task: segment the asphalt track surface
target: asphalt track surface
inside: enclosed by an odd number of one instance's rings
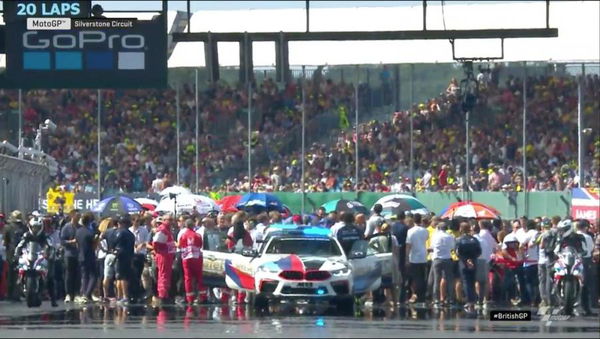
[[[437,310],[426,308],[401,307],[395,310],[388,308],[365,308],[356,311],[354,316],[336,316],[330,311],[315,310],[311,308],[288,309],[269,314],[257,314],[248,306],[190,306],[169,306],[159,309],[139,305],[125,307],[97,305],[61,305],[52,309],[47,301],[39,308],[29,309],[22,303],[0,302],[0,338],[21,337],[88,337],[141,337],[145,338],[182,337],[393,337],[441,337],[448,338],[479,337],[525,338],[536,337],[566,337],[577,338],[581,337],[600,338],[600,318],[577,316],[568,319],[544,318],[533,311],[532,321],[490,321],[490,315],[486,312],[471,314],[459,309]]]

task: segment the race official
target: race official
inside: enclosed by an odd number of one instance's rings
[[[199,298],[202,303],[206,302],[207,295],[203,283],[202,272],[203,274],[203,261],[202,252],[203,242],[201,236],[194,231],[194,224],[193,220],[189,219],[185,221],[185,230],[183,230],[179,240],[178,246],[181,250],[185,289],[186,295],[186,302],[189,304],[193,304],[195,297],[194,287],[196,286],[200,296]]]
[[[175,242],[169,225],[173,222],[173,218],[171,215],[167,215],[161,224],[159,225],[158,230],[154,236],[152,244],[155,252],[155,257],[157,269],[157,290],[159,299],[163,302],[166,302],[169,297],[169,291],[171,283],[172,267],[175,256],[176,248]]]

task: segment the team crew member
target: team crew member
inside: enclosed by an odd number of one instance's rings
[[[478,240],[470,234],[470,226],[468,222],[461,222],[460,227],[461,236],[456,240],[456,250],[459,260],[459,270],[462,281],[462,284],[467,301],[465,305],[467,311],[472,312],[474,311],[474,304],[476,300],[475,288],[477,259],[482,254],[481,246]]]
[[[202,247],[203,245],[202,238],[194,230],[194,223],[192,219],[187,219],[185,222],[185,229],[180,237],[178,246],[181,250],[185,289],[186,293],[186,301],[188,304],[192,304],[195,298],[194,285],[194,278],[200,297],[200,302],[205,303],[207,295],[203,283],[202,275],[203,269]]]
[[[119,227],[115,235],[115,249],[116,259],[115,264],[117,295],[118,301],[123,304],[128,304],[129,300],[129,284],[131,280],[133,267],[132,264],[134,252],[135,240],[134,234],[128,229],[131,225],[131,221],[128,216],[122,216],[118,221],[118,225]]]
[[[132,260],[132,265],[133,271],[131,277],[131,287],[130,285],[131,296],[135,299],[141,299],[143,296],[144,290],[142,286],[142,280],[141,280],[147,253],[147,245],[150,238],[149,232],[144,224],[143,226],[144,218],[142,217],[138,217],[132,220],[132,225],[129,229],[135,237],[135,243],[134,254]]]
[[[364,239],[364,235],[354,224],[354,216],[352,212],[345,212],[343,215],[343,220],[344,226],[340,228],[337,232],[337,238],[347,256],[349,254],[352,248],[355,241]]]
[[[171,281],[172,269],[172,265],[175,257],[176,247],[174,239],[170,229],[170,225],[174,218],[168,214],[160,225],[153,239],[153,246],[155,253],[155,257],[157,269],[157,288],[158,296],[161,302],[166,302],[169,296],[169,292]]]

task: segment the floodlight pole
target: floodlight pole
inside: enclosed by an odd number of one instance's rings
[[[358,104],[359,106],[358,91],[358,66],[356,74],[357,77],[355,85],[355,136],[355,178],[356,184],[355,191],[358,192],[359,176],[359,145],[358,147],[359,139],[359,109]]]
[[[249,56],[248,50],[249,44],[247,31],[244,35],[245,42],[244,46],[245,50],[244,57],[245,55],[246,80],[247,85],[248,89],[248,128],[247,132],[248,136],[247,144],[248,160],[248,185],[249,192],[252,192],[252,187],[251,164],[251,126],[252,104],[252,84],[250,80],[249,73]]]
[[[194,165],[195,171],[195,190],[197,194],[199,191],[199,100],[198,87],[199,83],[198,74],[198,70],[196,67],[195,72],[195,130],[195,167]]]
[[[469,200],[469,185],[470,163],[470,140],[469,125],[470,109],[465,112],[465,131],[466,135],[465,148],[465,183],[464,200]]]
[[[410,132],[409,130],[410,142],[410,161],[409,159],[410,164],[411,190],[414,191],[415,184],[414,161],[414,132],[413,113],[412,108],[414,104],[414,64],[411,64],[411,74],[410,97],[410,103],[408,113],[409,111],[409,124]]]
[[[527,180],[527,129],[527,78],[527,67],[526,62],[523,62],[524,77],[523,82],[523,113],[522,122],[523,126],[522,135],[522,156],[523,178],[524,206],[524,211],[525,215],[528,215],[528,203]]]
[[[180,102],[179,83],[176,83],[176,134],[177,132],[176,138],[177,146],[176,167],[177,165],[176,172],[176,179],[177,185],[180,185]]]
[[[578,85],[577,89],[578,99],[577,112],[578,124],[578,170],[579,182],[578,187],[581,188],[585,187],[584,172],[584,161],[583,138],[583,105],[584,95],[582,89],[582,84],[584,80],[585,72],[584,64],[582,64],[582,73],[578,80]]]
[[[23,116],[22,107],[22,89],[18,89],[18,149],[19,149],[18,153],[18,157],[21,159],[23,158],[22,147],[23,147],[22,132],[22,114]]]
[[[101,91],[99,88],[97,91],[97,195],[99,202],[101,199],[101,194],[102,190],[101,183],[101,178],[102,174],[101,169],[101,115]]]
[[[302,134],[301,138],[302,142],[301,157],[301,184],[302,196],[301,211],[301,215],[304,215],[305,211],[305,117],[306,105],[305,84],[305,80],[306,76],[305,71],[305,67],[303,64],[302,69],[302,75],[303,75],[301,83],[302,95]]]

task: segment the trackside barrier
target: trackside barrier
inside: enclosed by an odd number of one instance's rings
[[[559,192],[528,192],[528,211],[525,211],[525,194],[513,192],[471,192],[472,200],[489,205],[497,209],[506,220],[524,215],[532,217],[537,216],[552,216],[557,215],[562,217],[570,215],[571,191]],[[330,200],[341,199],[357,200],[370,208],[379,198],[394,193],[354,192],[329,192],[325,193],[307,193],[305,200],[306,211],[311,212]],[[414,194],[416,198],[420,200],[431,211],[439,215],[441,210],[462,197],[462,192],[426,192]],[[302,193],[274,192],[276,196],[295,213],[300,213]],[[90,193],[75,194],[75,208],[86,210],[92,207],[97,200],[97,195]],[[155,199],[160,199],[158,195],[145,193],[124,193],[134,197],[147,197]],[[229,192],[231,193],[220,193],[221,197],[227,195],[240,194],[244,193]],[[42,199],[40,206],[45,207],[46,202]],[[211,196],[207,193],[200,193],[207,196]]]

